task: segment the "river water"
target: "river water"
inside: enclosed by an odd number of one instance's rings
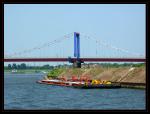
[[[66,109],[85,109],[108,110],[125,110],[132,109],[136,110],[141,109],[145,109],[145,101],[146,103],[145,94],[145,90],[131,89],[124,88],[116,89],[82,89],[69,87],[65,87],[50,85],[39,84],[35,81],[42,79],[44,75],[45,74],[4,74],[4,108],[5,110],[10,109],[17,110],[15,109],[22,110],[20,109],[27,110],[33,110],[31,109],[37,110]]]

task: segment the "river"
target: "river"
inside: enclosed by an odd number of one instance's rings
[[[73,110],[80,109],[88,109],[94,110],[92,109],[101,110],[128,110],[128,109],[132,110],[132,109],[136,110],[140,109],[145,110],[146,103],[145,94],[145,90],[133,89],[122,88],[118,89],[82,89],[69,87],[65,87],[50,85],[39,84],[35,81],[42,79],[44,75],[45,74],[4,74],[4,108],[5,110],[9,109],[28,110],[37,110],[68,109],[75,109]]]

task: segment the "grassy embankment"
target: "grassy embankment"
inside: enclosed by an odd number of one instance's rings
[[[131,67],[127,66],[129,67],[116,67],[118,68],[112,67],[100,67],[84,68],[63,68],[55,69],[50,72],[49,72],[47,77],[59,77],[64,76],[68,78],[70,78],[74,75],[75,76],[81,77],[79,76],[88,76],[92,79],[105,80],[115,82],[124,83],[136,83],[138,84],[132,85],[129,84],[125,85],[124,84],[121,86],[129,88],[145,88],[145,86],[138,85],[139,82],[139,84],[142,83],[146,83],[146,79],[145,66],[137,67]]]

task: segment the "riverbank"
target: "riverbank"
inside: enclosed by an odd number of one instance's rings
[[[146,87],[146,75],[145,66],[139,67],[131,67],[127,66],[129,67],[116,67],[118,68],[112,67],[100,67],[82,68],[74,68],[58,69],[59,73],[56,73],[57,70],[54,70],[56,71],[52,73],[48,76],[49,78],[51,74],[55,74],[59,75],[57,76],[58,78],[65,77],[68,79],[69,79],[73,76],[75,76],[79,78],[82,76],[87,76],[91,79],[101,80],[105,80],[110,81],[116,83],[120,83],[122,88],[134,88],[145,89]]]
[[[18,72],[13,72],[13,74],[27,74],[42,73],[46,75],[48,74],[49,76],[47,77],[51,77],[53,78],[58,77],[56,78],[61,78],[62,76],[67,78],[68,79],[72,78],[72,76],[75,76],[79,78],[82,76],[87,76],[91,79],[101,80],[105,80],[121,84],[121,87],[126,88],[134,88],[145,89],[146,87],[146,75],[145,66],[137,67],[129,67],[131,66],[123,67],[107,67],[93,66],[95,67],[91,67],[73,68],[57,68],[51,71],[51,73],[49,69],[20,69],[16,71]],[[12,74],[12,70],[4,70],[4,73],[8,74]]]

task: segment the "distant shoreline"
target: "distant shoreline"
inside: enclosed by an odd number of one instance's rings
[[[41,69],[42,70],[38,69],[33,69],[35,70],[31,69],[20,69],[18,70],[16,71],[18,72],[12,72],[12,70],[4,70],[4,73],[11,74],[22,74],[35,73],[46,73],[50,71],[49,69],[43,69],[45,70]]]

